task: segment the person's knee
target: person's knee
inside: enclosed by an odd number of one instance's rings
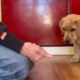
[[[23,56],[18,56],[18,58],[16,60],[16,66],[15,64],[16,70],[16,77],[20,77],[18,78],[23,77],[23,78],[26,77],[28,75],[30,66],[28,58],[26,58]]]
[[[0,70],[1,68],[0,72],[1,72],[0,78],[2,78],[4,80],[11,80],[15,79],[16,80],[20,80],[24,78],[28,75],[29,71],[29,64],[28,59],[22,56],[18,56],[15,60],[14,56],[13,58],[9,58],[3,61],[4,62],[6,62],[2,64],[4,65],[0,66]],[[6,78],[10,77],[9,78],[9,79]],[[6,64],[6,65],[5,66],[5,64]],[[3,71],[1,71],[1,70],[2,70]],[[5,75],[4,76],[4,74],[5,74]]]
[[[4,47],[0,46],[0,52],[1,50],[0,56],[1,54],[0,60],[1,66],[0,64],[0,69],[3,69],[5,74],[5,71],[11,72],[12,74],[7,75],[9,76],[15,76],[13,77],[17,78],[17,80],[21,79],[26,76],[28,75],[29,71],[29,63],[28,58],[25,57],[15,52]],[[5,75],[5,76],[6,76],[6,75]]]

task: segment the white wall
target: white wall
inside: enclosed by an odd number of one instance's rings
[[[49,54],[54,55],[73,55],[74,53],[73,47],[65,46],[67,47],[43,47]]]

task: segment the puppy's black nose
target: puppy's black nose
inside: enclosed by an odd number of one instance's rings
[[[69,40],[65,40],[65,44],[70,44],[70,41]]]

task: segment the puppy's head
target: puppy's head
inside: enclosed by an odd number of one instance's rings
[[[62,18],[60,22],[60,27],[62,32],[64,36],[63,39],[66,44],[73,44],[78,41],[78,38],[80,41],[79,37],[80,39],[80,15],[70,14],[71,15],[67,15],[67,16]]]

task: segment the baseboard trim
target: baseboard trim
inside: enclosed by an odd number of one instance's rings
[[[74,53],[73,47],[69,46],[54,47],[52,46],[50,47],[43,47],[49,54],[54,55],[73,55]]]

